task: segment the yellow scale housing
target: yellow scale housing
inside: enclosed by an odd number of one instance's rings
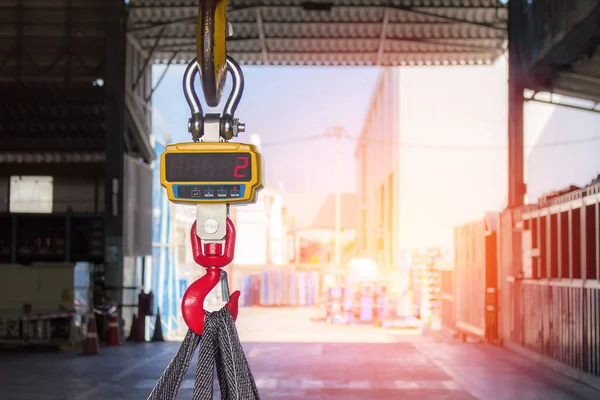
[[[191,142],[168,145],[161,156],[160,173],[161,184],[167,191],[169,200],[175,203],[185,204],[214,203],[247,204],[256,202],[258,191],[263,188],[263,165],[262,156],[255,145],[227,142]],[[218,162],[222,162],[221,166],[206,166],[207,162]],[[218,169],[222,172],[220,176],[214,171]]]

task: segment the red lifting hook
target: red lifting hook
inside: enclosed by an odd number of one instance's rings
[[[204,252],[201,250],[203,245],[196,232],[196,222],[194,222],[191,228],[191,241],[194,260],[200,265],[207,269],[207,273],[202,277],[191,284],[184,294],[182,301],[182,315],[184,320],[190,329],[197,334],[201,336],[204,326],[205,312],[203,307],[205,298],[208,294],[217,284],[221,277],[221,268],[229,264],[233,259],[235,243],[235,228],[233,223],[229,217],[226,221],[226,236],[224,245],[211,243],[212,244],[204,244]],[[230,300],[225,306],[230,312],[234,320],[237,319],[240,291],[236,291],[230,295]]]

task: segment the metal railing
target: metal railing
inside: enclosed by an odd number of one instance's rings
[[[578,190],[574,190],[567,193],[562,194],[558,194],[554,196],[546,196],[539,200],[537,205],[529,205],[524,207],[523,210],[525,212],[530,211],[537,208],[546,207],[557,205],[564,204],[590,196],[592,196],[600,194],[600,183],[595,183],[587,186]]]
[[[509,290],[515,295],[510,314],[516,316],[510,334],[511,342],[573,368],[600,378],[600,343],[597,336],[600,331],[600,317],[597,306],[600,302],[600,283],[588,281],[585,285],[582,281],[566,280],[557,281],[517,280],[509,283]]]
[[[600,305],[600,240],[598,216],[600,212],[600,184],[594,183],[582,189],[545,199],[537,204],[506,211],[501,214],[498,245],[500,304],[500,337],[506,342],[544,357],[544,362],[562,364],[561,369],[600,388],[600,344],[597,339],[600,332],[600,315],[597,310]],[[528,276],[525,263],[527,254],[534,272]],[[530,252],[523,253],[525,244]]]

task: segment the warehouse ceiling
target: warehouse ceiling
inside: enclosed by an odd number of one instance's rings
[[[600,35],[598,35],[598,23],[600,19],[600,1],[583,2],[576,7],[573,5],[562,12],[552,7],[554,3],[533,3],[534,9],[532,14],[545,16],[538,25],[553,26],[553,30],[533,30],[534,35],[532,42],[537,38],[543,44],[535,49],[540,56],[539,61],[533,64],[529,72],[531,77],[529,87],[534,90],[553,93],[588,100],[594,104],[593,109],[599,112],[600,94]],[[555,1],[555,7],[566,6]]]
[[[277,0],[228,0],[228,18],[233,26],[233,37],[228,39],[228,53],[241,64],[252,65],[372,65],[383,66],[406,65],[471,65],[491,63],[503,53],[506,44],[508,12],[506,6],[495,0],[331,0],[327,1]],[[128,32],[156,63],[167,63],[171,61],[186,63],[195,57],[195,41],[198,0],[161,1],[157,0],[131,0],[129,4]]]
[[[10,174],[8,169],[12,164],[17,172],[48,173],[48,164],[54,172],[60,163],[96,164],[104,161],[106,126],[106,98],[104,84],[106,69],[106,26],[109,17],[104,0],[70,0],[50,1],[28,0],[0,1],[0,175]],[[125,137],[127,151],[148,160],[154,155],[139,137],[146,135],[150,128],[134,129],[134,122],[141,118],[128,106],[126,117],[127,126]]]
[[[600,103],[600,46],[596,45],[591,53],[586,55],[567,68],[556,68],[550,80],[551,83],[546,87],[542,86],[546,91],[587,100],[594,102],[596,105],[592,108],[598,112],[598,103]]]
[[[102,0],[81,0],[77,2],[21,0],[0,2],[0,131],[0,175],[9,174],[7,165],[16,164],[22,169],[25,164],[50,164],[54,166],[63,162],[84,163],[94,163],[103,156],[105,128],[105,99],[103,87],[93,83],[103,77],[105,69],[105,49],[104,26],[107,18]],[[43,173],[46,167],[41,167],[34,173]]]

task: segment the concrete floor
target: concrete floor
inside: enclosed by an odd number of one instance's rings
[[[566,378],[504,350],[488,346],[436,340],[417,332],[384,330],[371,326],[351,326],[329,325],[314,319],[320,313],[315,309],[254,309],[242,308],[238,322],[238,328],[262,398],[268,400],[315,399],[329,400],[378,399],[457,399],[508,400],[600,399],[600,392]],[[99,356],[79,356],[73,353],[37,353],[0,354],[0,400],[89,400],[146,399],[157,380],[178,348],[178,342],[129,344],[111,348],[102,348]],[[192,365],[178,398],[191,399],[194,365]]]

